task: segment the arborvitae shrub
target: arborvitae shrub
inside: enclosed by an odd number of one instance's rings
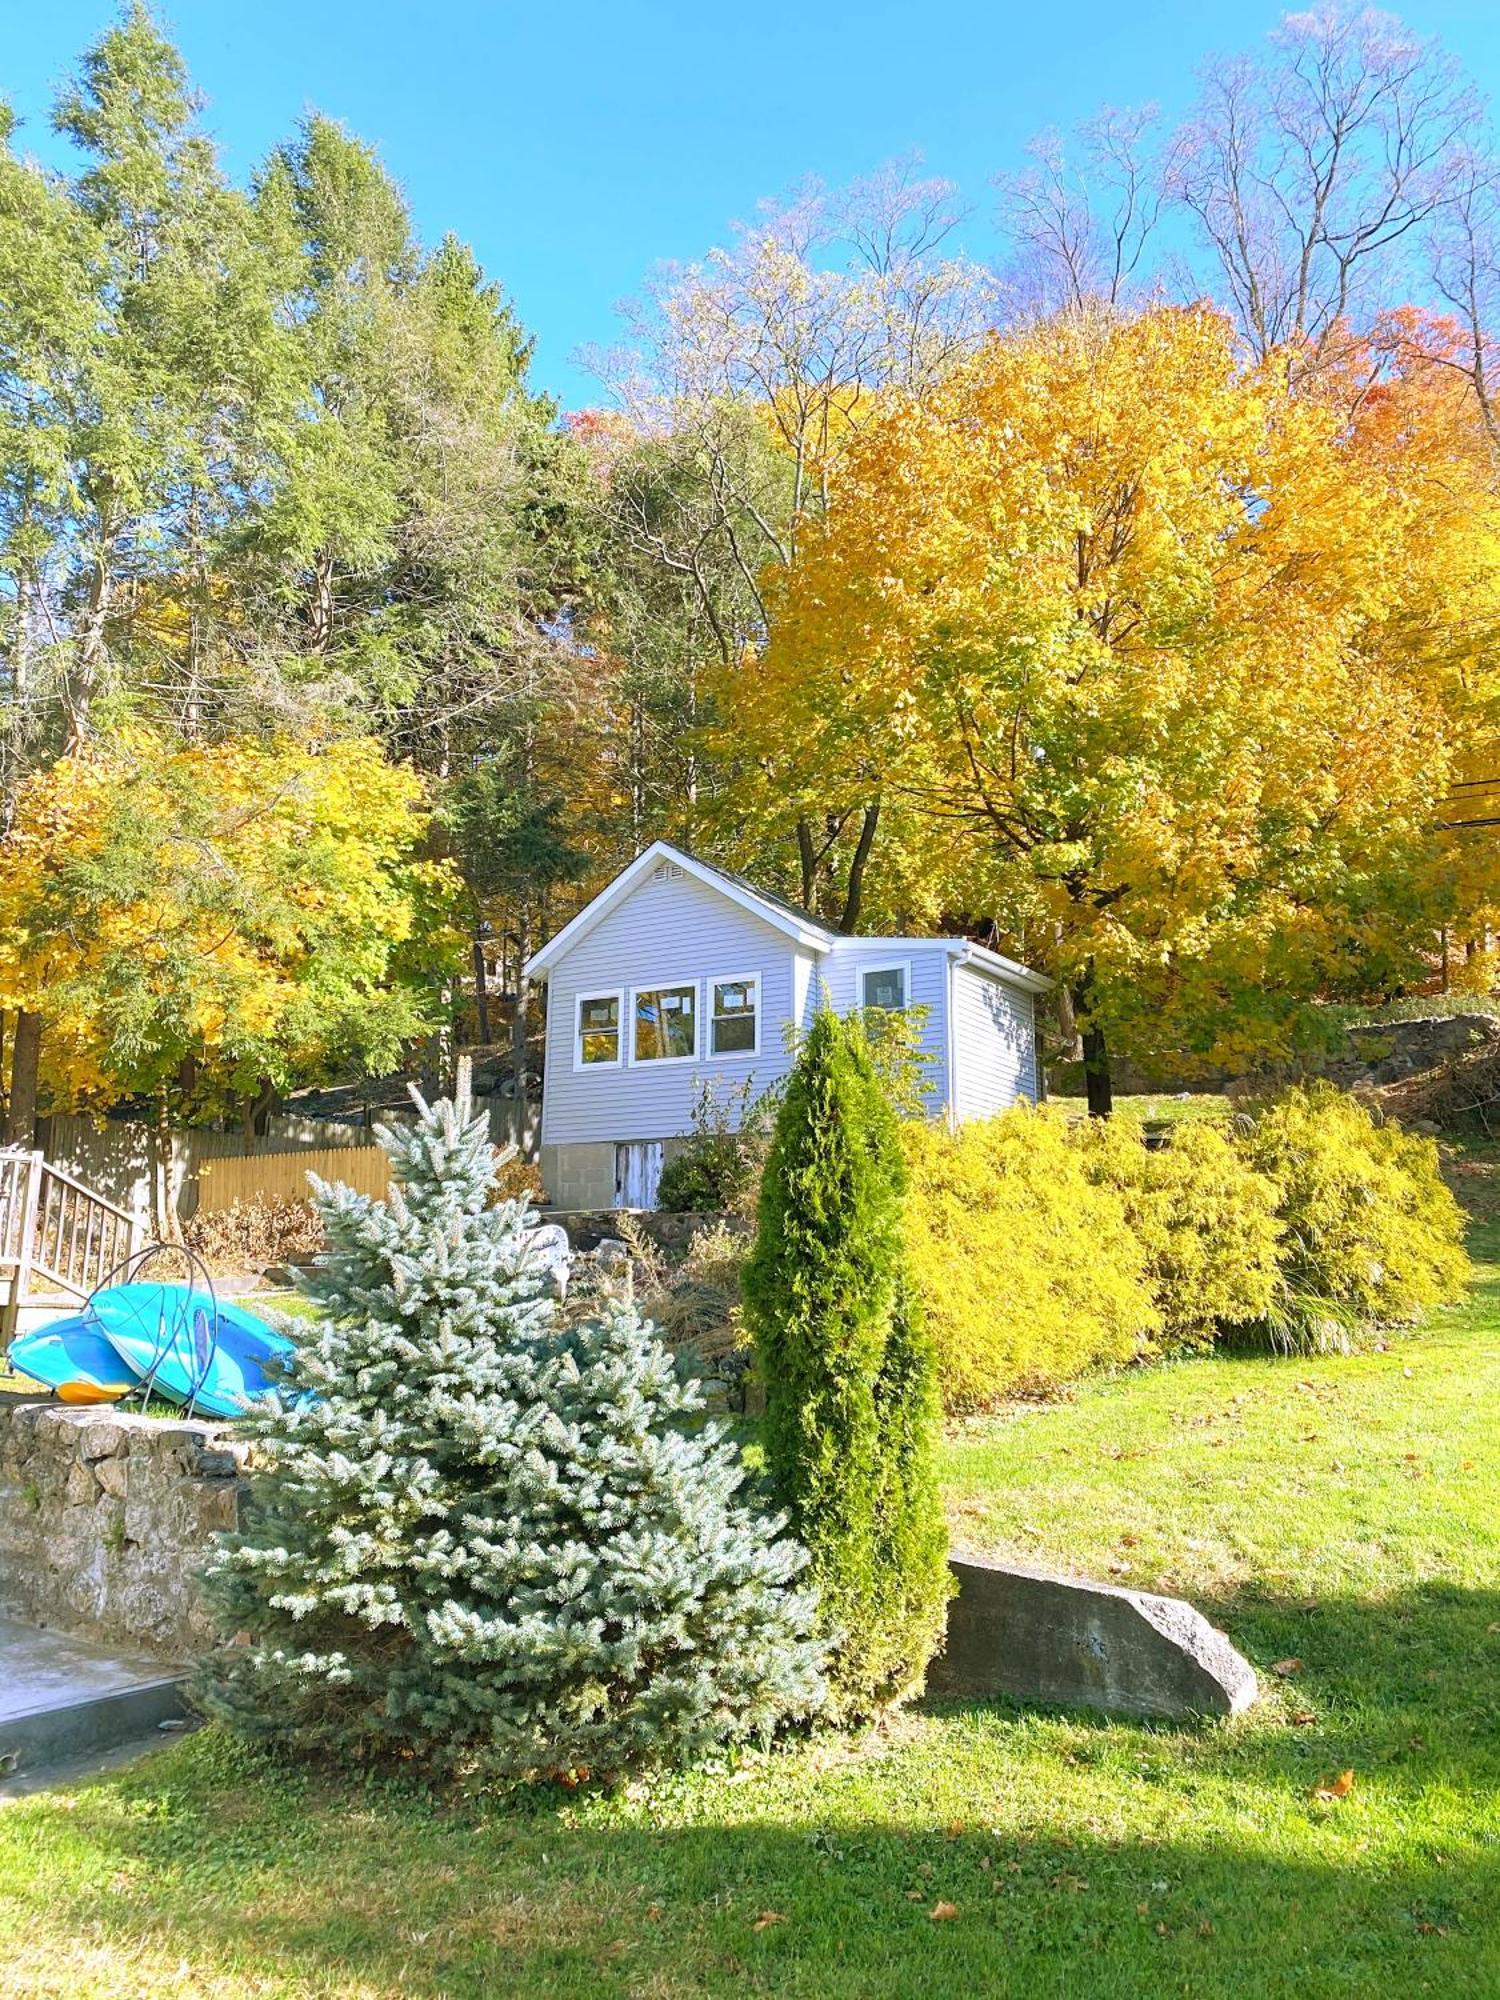
[[[208,1579],[226,1631],[247,1638],[204,1663],[203,1705],[239,1731],[346,1758],[400,1757],[481,1781],[608,1777],[632,1768],[689,1760],[713,1744],[758,1736],[818,1708],[822,1697],[814,1595],[792,1585],[807,1556],[738,1497],[744,1468],[717,1428],[688,1425],[701,1401],[630,1304],[606,1303],[594,1320],[564,1327],[528,1248],[529,1211],[517,1201],[492,1202],[495,1167],[485,1127],[441,1103],[408,1128],[381,1132],[396,1183],[386,1204],[335,1186],[319,1192],[331,1250],[309,1287],[322,1316],[294,1327],[297,1355],[287,1390],[251,1423],[256,1466],[247,1530],[225,1537]]]
[[[1200,1122],[1179,1125],[1160,1146],[1150,1146],[1138,1121],[1118,1117],[1077,1121],[1071,1132],[1091,1179],[1119,1195],[1129,1229],[1143,1250],[1145,1275],[1160,1324],[1156,1342],[1164,1353],[1208,1348],[1223,1331],[1264,1320],[1277,1290],[1279,1237],[1275,1187],[1218,1128]]]
[[[1114,1187],[1096,1184],[1061,1115],[1020,1105],[991,1120],[969,1122],[953,1132],[936,1123],[909,1123],[902,1132],[910,1179],[905,1231],[912,1276],[935,1347],[942,1398],[952,1411],[980,1408],[1016,1391],[1045,1389],[1097,1363],[1128,1360],[1157,1334],[1159,1323],[1146,1273],[1146,1251],[1129,1226],[1123,1201]]]
[[[1339,1345],[1363,1327],[1409,1322],[1461,1293],[1469,1273],[1460,1208],[1441,1178],[1435,1144],[1375,1119],[1358,1100],[1324,1082],[1292,1090],[1258,1111],[1236,1143],[1245,1158],[1275,1185],[1281,1225],[1281,1284],[1264,1328],[1275,1343],[1290,1346]]]
[[[877,1079],[862,1026],[824,1011],[817,1015],[786,1085],[761,1186],[756,1241],[744,1273],[744,1301],[767,1397],[764,1434],[768,1470],[799,1538],[809,1548],[827,1629],[836,1636],[829,1674],[837,1709],[846,1717],[868,1714],[914,1691],[940,1642],[951,1584],[934,1460],[937,1406],[930,1347],[904,1267],[902,1224],[904,1177],[897,1119]]]

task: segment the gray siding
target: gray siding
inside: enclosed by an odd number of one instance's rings
[[[545,1145],[661,1139],[690,1131],[695,1096],[704,1077],[731,1091],[751,1076],[758,1091],[789,1067],[783,1027],[793,1016],[793,940],[689,875],[658,881],[647,876],[550,969],[547,1000],[547,1045],[542,1140]],[[700,1059],[694,1062],[630,1064],[628,1047],[628,990],[658,982],[699,984]],[[709,980],[760,974],[760,1055],[705,1058]],[[574,1069],[573,1040],[578,995],[625,988],[627,1058],[621,1068]]]
[[[1006,1109],[1022,1095],[1035,1101],[1037,1091],[1034,1004],[1033,995],[973,966],[955,965],[953,971],[954,1022],[955,1116],[960,1121],[988,1117]]]

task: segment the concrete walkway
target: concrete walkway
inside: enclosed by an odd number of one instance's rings
[[[0,1615],[0,1779],[28,1775],[139,1739],[187,1713],[182,1698],[182,1668],[144,1654],[109,1649]]]

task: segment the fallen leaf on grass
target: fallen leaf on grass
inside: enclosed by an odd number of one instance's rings
[[[1356,1776],[1352,1769],[1347,1769],[1339,1773],[1337,1777],[1327,1783],[1313,1788],[1312,1798],[1323,1801],[1342,1800],[1352,1792]]]
[[[1492,1621],[1487,1627],[1488,1634],[1500,1634],[1500,1621]]]
[[[1292,1656],[1273,1663],[1270,1670],[1275,1675],[1284,1678],[1294,1675],[1303,1670],[1304,1662],[1300,1657]]]
[[[956,1919],[959,1914],[957,1906],[947,1901],[938,1901],[929,1913],[930,1921],[944,1921]]]
[[[1293,1713],[1290,1719],[1292,1726],[1306,1726],[1314,1724],[1318,1719],[1315,1712],[1307,1709],[1301,1709]]]
[[[906,1892],[906,1899],[910,1902],[918,1902],[925,1899],[923,1891],[914,1889]]]
[[[949,1838],[954,1839],[959,1838],[965,1831],[965,1822],[961,1819],[956,1819],[950,1822],[946,1830]]]
[[[761,1932],[773,1926],[787,1921],[784,1914],[769,1909],[760,1913],[752,1924],[752,1931]]]

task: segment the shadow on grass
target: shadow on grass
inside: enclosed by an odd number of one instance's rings
[[[905,1995],[1262,2000],[1431,1991],[1452,2000],[1500,1995],[1500,1737],[1496,1730],[1496,1595],[1431,1588],[1384,1602],[1238,1606],[1238,1625],[1274,1652],[1295,1634],[1305,1664],[1296,1686],[1318,1719],[1294,1726],[1273,1699],[1260,1714],[1191,1731],[957,1703],[868,1756],[795,1753],[733,1780],[698,1777],[646,1804],[599,1800],[452,1811],[416,1784],[310,1774],[234,1744],[212,1729],[133,1773],[77,1794],[66,1810],[33,1800],[23,1838],[36,1905],[13,1872],[17,1930],[41,1953],[35,1991],[252,1991],[376,1995]],[[1318,1773],[1350,1766],[1361,1787],[1346,1808],[1309,1798]],[[88,1940],[116,1983],[92,1986],[66,1954],[72,1937]],[[1428,1813],[1434,1786],[1469,1793],[1474,1812]]]

